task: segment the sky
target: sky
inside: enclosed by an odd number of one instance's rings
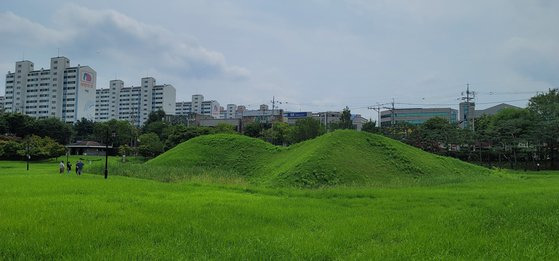
[[[395,108],[422,107],[456,107],[467,83],[476,94],[477,108],[485,108],[502,102],[525,107],[529,98],[539,92],[559,86],[559,0],[504,0],[478,1],[426,0],[420,1],[378,0],[295,0],[273,1],[245,0],[232,1],[174,0],[157,1],[135,0],[61,1],[2,0],[0,7],[0,69],[4,74],[14,70],[15,62],[24,59],[34,62],[36,69],[49,67],[50,58],[59,55],[68,57],[73,65],[89,65],[97,71],[97,88],[107,88],[111,79],[122,79],[126,86],[139,85],[142,77],[153,76],[159,84],[171,84],[177,89],[177,101],[190,101],[192,94],[203,94],[206,99],[217,100],[222,106],[231,103],[247,105],[249,109],[256,109],[261,104],[270,104],[273,96],[281,109],[291,111],[311,111],[340,110],[346,106],[367,118],[376,118],[376,113],[367,107],[395,101]],[[4,93],[4,85],[0,85],[0,96]]]

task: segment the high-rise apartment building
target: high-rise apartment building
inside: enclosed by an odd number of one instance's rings
[[[188,102],[176,102],[176,110],[175,115],[185,115],[194,114],[207,115],[212,117],[216,119],[220,119],[220,104],[215,100],[211,100],[205,101],[203,95],[197,94],[192,96],[192,101]]]
[[[95,115],[95,103],[96,73],[90,66],[70,66],[70,60],[65,57],[53,57],[51,60],[49,69],[45,69],[35,70],[33,62],[27,61],[17,61],[15,67],[15,71],[7,73],[6,78],[4,108],[5,112],[15,112],[25,114],[37,118],[56,117],[67,123],[72,123],[82,118],[93,120]]]
[[[141,126],[148,118],[149,113],[158,110],[163,110],[167,114],[175,114],[176,89],[170,84],[156,85],[156,80],[151,77],[146,77],[141,79],[141,86],[136,86],[124,87],[124,82],[121,80],[112,80],[109,84],[109,88],[97,89],[96,93],[95,120],[101,122],[113,119],[122,120],[127,120],[137,126]]]

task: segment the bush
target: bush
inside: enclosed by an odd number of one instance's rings
[[[35,135],[33,135],[24,139],[10,138],[3,137],[0,141],[0,159],[20,159],[25,158],[28,154],[32,160],[38,160],[56,157],[58,157],[65,154],[66,148],[62,145],[58,143],[51,138],[47,137],[42,138]]]
[[[139,138],[140,142],[139,151],[140,155],[144,156],[145,157],[154,157],[160,154],[164,151],[164,146],[162,142],[160,140],[157,134],[153,133],[148,133],[141,135]]]

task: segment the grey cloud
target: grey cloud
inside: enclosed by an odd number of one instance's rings
[[[194,40],[179,36],[163,28],[145,24],[114,10],[94,10],[74,5],[68,5],[57,12],[53,17],[54,27],[49,28],[11,13],[0,14],[0,20],[10,22],[5,25],[0,25],[0,33],[9,33],[13,36],[5,40],[15,43],[21,42],[40,43],[64,48],[69,53],[101,54],[104,59],[110,59],[111,63],[135,68],[139,71],[145,71],[151,68],[186,78],[205,79],[220,78],[234,80],[244,80],[249,78],[250,72],[244,68],[227,64],[224,55],[218,52],[209,50],[201,46]]]
[[[7,12],[3,13],[0,13],[0,33],[2,36],[2,45],[21,46],[30,46],[38,44],[58,44],[61,39],[65,39],[66,35],[63,33],[54,29],[48,28],[40,24],[31,21],[25,18],[18,16],[11,12]]]

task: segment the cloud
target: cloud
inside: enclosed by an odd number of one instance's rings
[[[515,70],[520,74],[531,79],[548,83],[553,86],[559,85],[559,76],[557,72],[559,69],[559,55],[556,50],[559,50],[559,44],[555,41],[539,39],[530,39],[519,37],[512,37],[505,42],[504,47],[502,51],[507,62],[512,65]]]
[[[242,67],[229,65],[223,54],[207,49],[188,37],[179,35],[164,28],[150,25],[140,22],[115,10],[95,10],[71,4],[59,10],[53,17],[51,28],[16,15],[10,12],[0,14],[0,32],[3,36],[2,45],[10,44],[15,45],[26,43],[28,47],[37,46],[43,46],[62,47],[66,53],[95,56],[100,54],[103,59],[108,59],[113,65],[118,64],[129,69],[143,72],[154,69],[162,74],[170,74],[188,79],[211,79],[246,80],[251,76],[248,69]]]
[[[59,43],[60,39],[66,39],[64,33],[54,29],[48,28],[40,24],[31,21],[25,18],[18,16],[11,12],[7,12],[3,13],[0,13],[0,33],[2,36],[2,45],[22,46],[32,46],[38,43],[43,44],[53,44],[55,45]]]

